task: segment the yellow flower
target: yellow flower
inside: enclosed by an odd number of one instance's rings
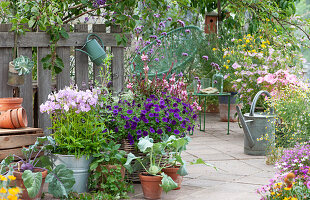
[[[16,180],[16,177],[11,175],[10,175],[7,177],[11,180]]]
[[[227,63],[230,63],[230,60],[227,60]]]
[[[7,191],[3,186],[0,190],[0,193],[4,193],[3,194],[7,193]]]
[[[261,46],[262,48],[266,48],[266,45],[262,44]]]
[[[241,46],[246,47],[245,43],[244,45]]]
[[[298,200],[298,199],[294,197],[292,198],[290,199],[292,200]]]
[[[258,37],[261,39],[264,37],[260,36]]]
[[[266,20],[266,21],[270,21],[267,17]]]
[[[18,200],[18,197],[14,195],[8,195],[7,198],[9,200]]]
[[[225,58],[227,56],[225,55],[222,57]]]
[[[7,181],[7,178],[1,175],[0,176],[0,180],[3,181]]]
[[[274,32],[277,32],[277,29],[274,29]]]
[[[247,38],[246,43],[250,43],[250,40],[248,39]]]
[[[242,39],[239,39],[239,41],[242,41]]]
[[[274,195],[275,195],[275,192],[272,192],[269,194]]]
[[[268,41],[267,39],[267,43],[270,45],[269,39]]]
[[[228,65],[224,65],[224,66],[227,70],[229,68]]]
[[[285,187],[284,190],[291,190],[291,188],[289,187]]]
[[[247,37],[251,37],[251,34],[248,34]]]
[[[12,195],[15,195],[19,193],[20,193],[20,189],[17,187],[15,188],[11,188],[7,191]]]
[[[286,196],[283,200],[289,200]]]
[[[215,51],[218,49],[214,48],[211,50]]]

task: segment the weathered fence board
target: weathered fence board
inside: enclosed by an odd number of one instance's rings
[[[20,47],[31,47],[35,46],[42,47],[49,47],[50,45],[49,41],[50,41],[49,35],[43,32],[28,32],[24,35],[19,36],[18,45]],[[58,46],[65,46],[69,47],[74,46],[83,46],[88,33],[69,33],[69,39],[65,39],[61,38],[58,42]],[[14,34],[10,32],[9,33],[5,32],[0,32],[0,46],[3,47],[14,47]],[[98,37],[102,38],[103,42],[106,46],[118,46],[115,37],[116,33],[98,33]],[[130,36],[126,36],[128,37],[130,42]],[[129,45],[130,43],[126,44]]]
[[[0,48],[0,65],[1,63],[0,70],[0,97],[12,97],[13,95],[13,87],[7,85],[8,78],[8,74],[9,62],[12,61],[12,48]],[[8,32],[11,28],[11,26],[7,24],[0,24],[0,32]]]
[[[88,76],[88,57],[86,54],[79,51],[75,51],[75,80],[78,87],[79,88],[87,87],[88,88],[89,77]],[[87,24],[76,24],[75,27],[75,32],[88,32],[88,28]],[[76,49],[80,49],[83,47],[81,46],[77,46]],[[85,39],[83,37],[84,41],[85,43]]]
[[[20,97],[24,98],[23,99],[23,103],[22,105],[24,109],[25,109],[27,114],[28,124],[29,127],[33,127],[33,96],[32,77],[32,73],[31,73],[25,76],[25,83],[20,88]],[[19,55],[28,56],[26,57],[32,58],[32,48],[19,48]]]
[[[124,47],[112,47],[111,50],[113,55],[112,62],[112,72],[113,84],[114,94],[118,94],[123,90],[124,80],[124,68],[121,66],[124,66]],[[111,32],[116,33],[121,33],[122,31],[120,27],[118,26],[112,26],[111,28]]]
[[[93,27],[93,32],[97,34],[98,32],[105,33],[106,31],[106,26],[103,24],[94,24]],[[100,72],[100,68],[102,67],[98,66],[97,67],[94,63],[93,68],[93,72],[94,80],[98,81],[99,82],[101,81],[99,76]],[[106,47],[104,47],[104,48],[106,52]]]
[[[38,104],[39,106],[47,100],[48,96],[51,92],[52,90],[51,85],[51,71],[49,70],[44,70],[41,62],[38,62],[38,86],[37,90],[38,94]],[[39,122],[39,127],[42,128],[50,127],[51,126],[51,122],[49,117],[47,113],[41,114],[43,113],[38,112]],[[50,49],[48,48],[38,48],[38,53],[37,51],[39,61],[48,54],[50,53]]]

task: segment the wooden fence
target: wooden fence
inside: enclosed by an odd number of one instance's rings
[[[87,85],[90,79],[98,79],[99,67],[93,65],[93,77],[89,77],[88,67],[89,63],[88,56],[78,51],[71,51],[75,48],[81,48],[84,44],[89,33],[88,24],[78,24],[74,26],[74,30],[69,33],[69,39],[61,39],[58,43],[57,53],[62,59],[64,63],[64,69],[56,78],[55,83],[52,84],[52,75],[50,70],[44,70],[40,61],[45,56],[50,53],[49,35],[44,32],[28,32],[18,38],[18,51],[20,55],[32,57],[32,49],[37,48],[37,81],[32,81],[32,75],[26,75],[25,84],[20,87],[20,97],[24,98],[23,106],[26,110],[29,123],[28,126],[41,128],[45,129],[50,126],[49,115],[39,113],[39,106],[47,100],[48,95],[54,89],[58,90],[70,85],[70,57],[72,53],[75,58],[75,73],[74,82],[80,89],[83,83]],[[124,46],[118,46],[114,35],[121,32],[120,27],[111,27],[110,33],[107,33],[105,25],[101,24],[94,24],[92,27],[92,32],[97,34],[103,41],[105,47],[110,48],[113,55],[112,62],[112,79],[113,89],[115,93],[122,91],[124,80]],[[13,87],[7,85],[8,75],[8,64],[12,59],[12,50],[14,46],[14,34],[10,32],[11,24],[0,24],[0,97],[13,97]],[[130,44],[130,39],[128,35],[128,44]]]

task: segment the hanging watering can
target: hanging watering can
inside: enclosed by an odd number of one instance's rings
[[[104,47],[103,42],[99,36],[95,34],[92,33],[87,36],[86,42],[82,48],[80,49],[75,49],[78,51],[82,52],[86,54],[90,57],[91,61],[95,63],[98,66],[103,63],[103,62],[106,57],[106,52],[104,51]],[[97,38],[100,41],[101,45],[98,43],[96,39],[88,39],[92,36],[93,36]],[[81,50],[84,49],[85,49],[85,51]]]
[[[256,103],[261,94],[265,94],[269,97],[271,97],[267,91],[259,91],[255,96],[251,105],[250,113],[246,113],[243,117],[239,106],[236,106],[238,115],[245,134],[244,143],[244,153],[250,155],[266,155],[266,150],[274,144],[275,136],[275,117],[273,108],[270,109],[270,114],[264,113],[254,113],[255,109]]]

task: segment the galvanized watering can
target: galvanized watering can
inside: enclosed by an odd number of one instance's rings
[[[75,50],[80,51],[86,54],[90,57],[91,61],[95,63],[98,66],[103,63],[103,61],[106,57],[106,52],[104,51],[104,47],[103,42],[99,36],[95,34],[92,33],[87,36],[86,42],[82,48],[83,49],[77,49]],[[92,36],[93,36],[97,38],[100,41],[101,45],[98,43],[96,39],[88,39]],[[85,49],[85,51],[81,50],[84,49]]]
[[[270,109],[270,113],[255,113],[255,108],[257,101],[261,94],[265,94],[269,97],[271,97],[267,91],[259,91],[255,96],[251,105],[250,113],[246,113],[243,117],[239,106],[236,106],[238,115],[245,134],[244,143],[244,153],[250,155],[266,155],[267,148],[271,147],[274,143],[275,137],[275,117],[273,108]]]

